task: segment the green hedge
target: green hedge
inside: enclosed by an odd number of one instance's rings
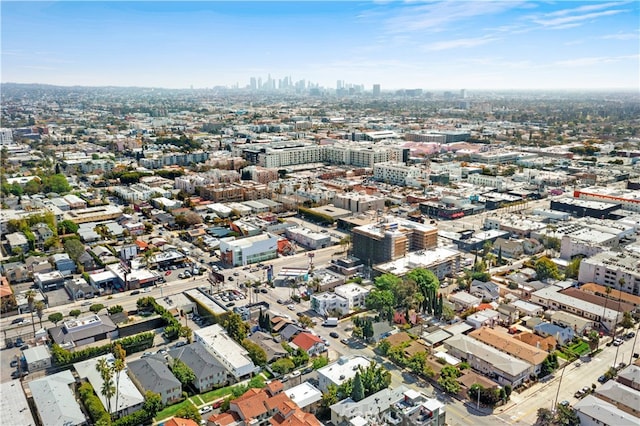
[[[319,213],[313,210],[301,207],[298,210],[299,214],[301,214],[320,222],[328,225],[332,225],[335,221],[331,216],[321,213]]]
[[[105,345],[97,347],[90,347],[72,352],[62,348],[57,344],[52,345],[52,356],[54,364],[58,366],[65,366],[106,354],[112,352],[113,347],[116,343],[120,344],[127,354],[143,351],[153,346],[153,341],[155,336],[153,332],[147,332],[119,339]]]
[[[111,419],[109,415],[94,390],[90,383],[85,382],[79,387],[78,392],[82,401],[94,424],[107,425],[111,425]]]

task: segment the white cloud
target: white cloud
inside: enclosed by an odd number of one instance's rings
[[[640,55],[623,55],[621,56],[614,56],[608,57],[604,56],[594,57],[586,57],[570,59],[556,62],[555,65],[565,67],[577,67],[597,65],[608,63],[620,62],[631,59],[639,59]]]
[[[563,16],[567,15],[571,13],[577,13],[590,12],[598,10],[606,9],[610,7],[615,7],[623,5],[629,2],[611,2],[607,3],[599,3],[586,5],[571,9],[565,9],[549,13],[544,16],[550,17],[559,16]]]
[[[482,45],[498,40],[499,38],[485,37],[483,38],[471,38],[452,40],[436,42],[426,45],[424,49],[431,51],[439,51],[451,49],[462,48],[467,48],[474,47]]]
[[[518,7],[522,3],[509,1],[494,2],[482,1],[451,1],[447,2],[438,2],[426,4],[410,5],[397,11],[388,11],[392,15],[385,22],[386,29],[390,32],[396,33],[420,31],[438,32],[450,29],[454,23],[476,17],[495,14]]]
[[[638,40],[640,36],[640,33],[636,32],[635,33],[631,32],[629,33],[617,33],[613,34],[605,35],[600,38],[604,39],[623,40]]]
[[[628,10],[618,9],[616,10],[610,10],[604,11],[571,16],[566,16],[554,18],[542,18],[534,19],[534,22],[545,27],[552,27],[563,26],[563,25],[580,23],[583,21],[590,20],[605,16],[610,16],[619,14],[627,11]]]

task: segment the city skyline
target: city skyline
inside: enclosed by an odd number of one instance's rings
[[[252,77],[302,80],[335,89],[337,79],[348,85],[361,85],[371,93],[374,84],[380,84],[382,91],[418,88],[441,90],[632,89],[640,87],[638,14],[640,10],[638,2],[565,2],[553,3],[504,1],[496,2],[449,1],[445,2],[311,2],[295,1],[273,2],[176,2],[152,1],[130,2],[38,2],[2,2],[2,82],[92,86],[128,86],[173,88],[248,87]]]

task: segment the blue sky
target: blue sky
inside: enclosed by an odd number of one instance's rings
[[[514,1],[379,1],[185,2],[151,1],[132,2],[28,1],[1,1],[1,81],[8,82],[103,86],[107,85],[179,88],[248,85],[250,77],[304,79],[335,89],[337,79],[349,84],[363,84],[368,91],[377,82],[383,89],[420,88],[429,90],[462,89],[638,89],[640,85],[640,2]]]

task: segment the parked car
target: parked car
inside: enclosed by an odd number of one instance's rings
[[[561,403],[560,401],[560,405],[561,405],[565,407],[569,406],[569,401],[565,400],[564,399]]]
[[[264,294],[268,293],[268,290],[266,288],[264,288],[260,289],[261,294],[262,293],[266,293]]]
[[[200,415],[205,414],[210,412],[214,409],[210,406],[206,406],[199,409],[199,413],[202,414]]]
[[[18,347],[23,345],[24,343],[23,339],[21,337],[17,337],[19,338],[16,338],[15,342],[15,346],[17,346]]]
[[[597,379],[599,383],[604,383],[608,381],[607,377],[603,375],[602,375]]]
[[[341,342],[342,343],[346,345],[348,345],[350,342],[350,340],[346,338],[344,338],[340,340]]]
[[[301,374],[308,374],[312,372],[313,371],[313,367],[307,367],[301,370]]]
[[[140,291],[139,290],[135,290],[130,293],[132,295],[136,295],[140,294]]]
[[[295,310],[295,306],[292,304],[291,304],[287,306],[288,309],[293,311]]]
[[[10,363],[10,367],[17,367],[18,365],[18,361],[17,359],[13,359]]]
[[[175,344],[175,348],[177,348],[187,345],[188,343],[184,341],[180,341]]]
[[[330,337],[337,338],[339,338],[339,334],[336,332],[331,332],[329,333]]]

